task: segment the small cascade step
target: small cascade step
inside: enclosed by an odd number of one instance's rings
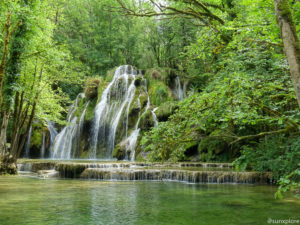
[[[38,170],[37,173],[40,178],[54,178],[59,177],[59,172],[53,169],[51,170]]]
[[[91,168],[87,168],[81,173],[80,178],[86,179],[109,180],[136,180],[171,181],[175,181],[193,183],[241,183],[245,184],[262,183],[271,183],[271,178],[270,174],[266,174],[262,175],[256,172],[244,172],[222,171],[197,171],[165,169],[109,169]]]
[[[197,163],[193,162],[171,163],[154,163],[132,162],[89,162],[55,161],[31,161],[29,160],[18,163],[19,171],[28,171],[38,173],[40,177],[45,178],[53,177],[68,178],[94,179],[101,180],[127,180],[136,181],[140,180],[163,181],[173,181],[193,183],[237,183],[250,184],[259,183],[261,184],[272,183],[272,173],[266,173],[262,174],[255,172],[238,172],[234,171],[233,165],[229,163]]]

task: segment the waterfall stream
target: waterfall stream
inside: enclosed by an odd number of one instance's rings
[[[183,90],[179,76],[177,76],[175,80],[176,86],[176,91],[178,99],[178,100],[182,100],[184,97],[184,90]]]
[[[85,97],[83,93],[80,93],[76,98],[74,105],[71,106],[67,117],[67,121],[69,124],[65,127],[63,129],[55,138],[54,143],[53,150],[53,154],[52,158],[63,159],[70,159],[71,157],[72,144],[73,140],[76,135],[78,127],[77,122],[76,124],[77,118],[76,116],[72,117],[76,111],[78,107],[78,104],[79,98],[83,98]]]
[[[47,121],[47,125],[50,135],[50,142],[49,149],[51,150],[53,144],[56,137],[58,133],[55,128],[52,122],[51,121]],[[52,151],[50,151],[50,157],[53,156],[51,155]]]
[[[75,158],[79,156],[78,154],[78,150],[80,147],[80,139],[83,131],[84,119],[86,112],[88,106],[90,102],[89,101],[85,104],[84,109],[80,117],[78,127],[77,125],[76,133],[75,133],[73,138],[74,140],[74,151],[72,153],[72,158]]]
[[[93,159],[97,158],[97,151],[99,147],[98,145],[102,145],[106,151],[101,156],[107,158],[112,158],[112,154],[115,144],[116,132],[119,125],[123,113],[127,113],[125,115],[126,121],[125,125],[126,135],[127,137],[128,125],[128,116],[130,107],[134,97],[136,88],[134,83],[137,75],[137,71],[131,66],[121,66],[117,68],[114,75],[112,80],[102,94],[100,102],[96,106],[93,124],[92,133],[92,151],[89,158]]]
[[[42,141],[41,152],[41,156],[39,157],[44,158],[45,158],[45,132],[43,129]]]
[[[158,120],[156,115],[155,112],[155,111],[159,108],[157,107],[155,108],[151,111],[153,118],[155,128],[158,124]]]
[[[150,108],[150,99],[147,88],[147,80],[143,78],[141,72],[129,65],[124,65],[116,69],[111,81],[107,83],[98,102],[95,107],[94,114],[88,125],[90,127],[88,131],[83,132],[85,121],[85,115],[90,102],[85,100],[80,100],[85,98],[84,94],[79,94],[76,98],[73,105],[69,109],[67,117],[68,125],[63,128],[60,133],[57,133],[52,124],[48,121],[48,128],[50,132],[51,143],[54,142],[51,150],[53,159],[72,159],[81,157],[82,151],[86,151],[86,157],[89,159],[112,159],[115,146],[120,143],[125,143],[126,155],[125,159],[131,160],[135,160],[135,151],[136,145],[140,131],[139,125],[141,118]],[[156,108],[151,111],[155,125],[156,126],[158,122],[155,114]],[[79,117],[78,112],[79,107],[81,113]],[[140,102],[143,97],[143,103]]]
[[[28,133],[27,138],[25,145],[25,157],[28,158],[30,157],[30,148],[31,136],[32,132],[32,128],[31,125]]]

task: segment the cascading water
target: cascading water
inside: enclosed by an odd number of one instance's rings
[[[84,119],[87,108],[89,104],[89,100],[85,105],[84,109],[79,121],[79,128],[80,134],[82,132]]]
[[[25,157],[28,158],[30,157],[30,148],[31,136],[32,132],[32,128],[30,125],[30,127],[27,138],[25,146]]]
[[[55,128],[51,121],[47,121],[47,125],[50,135],[50,142],[49,149],[51,149],[56,136],[57,136],[58,133]],[[51,157],[51,154],[50,155]]]
[[[135,149],[140,130],[139,125],[139,124],[141,117],[141,112],[139,112],[138,118],[137,122],[135,126],[135,130],[133,130],[131,134],[126,140],[127,143],[126,148],[127,155],[130,154],[130,160],[133,161],[135,160]],[[147,83],[145,79],[145,85],[147,97],[147,103],[144,111],[143,114],[147,112],[150,107],[150,99],[147,88]],[[139,95],[138,102],[140,106],[140,97]]]
[[[43,131],[42,140],[41,154],[41,158],[45,158],[45,131]]]
[[[158,120],[156,115],[155,112],[158,108],[157,106],[156,108],[155,108],[151,111],[153,118],[155,128],[157,125],[158,127]]]
[[[126,143],[125,147],[127,155],[126,159],[134,160],[135,156],[135,149],[140,130],[139,125],[142,115],[150,109],[150,98],[147,89],[147,81],[143,78],[140,70],[138,74],[135,68],[128,65],[117,67],[112,79],[103,91],[99,101],[95,107],[94,116],[92,120],[86,124],[85,115],[88,108],[89,102],[85,102],[84,108],[80,98],[84,98],[84,94],[79,94],[76,99],[74,104],[70,108],[67,117],[68,125],[58,134],[57,134],[53,143],[52,153],[52,158],[59,159],[66,159],[77,158],[81,156],[82,152],[87,152],[88,159],[95,159],[99,158],[106,159],[112,159],[115,146],[121,142]],[[78,115],[78,108],[83,109],[80,119]],[[83,132],[83,128],[90,125],[90,130]],[[51,123],[51,130],[49,124],[48,125],[51,137],[52,128],[54,128]],[[147,97],[147,104],[144,98]],[[141,103],[142,96],[144,101]]]
[[[63,159],[70,159],[71,157],[72,144],[73,140],[76,135],[78,127],[77,122],[76,124],[77,118],[77,117],[72,118],[78,107],[78,104],[79,98],[83,98],[85,97],[83,93],[81,93],[76,97],[75,104],[71,106],[67,117],[67,122],[70,124],[63,128],[63,129],[56,137],[54,141],[53,151],[53,155],[52,158]]]
[[[178,100],[182,100],[184,97],[184,93],[181,83],[179,76],[177,76],[175,80],[176,86],[176,92],[178,99]]]
[[[119,66],[116,70],[112,80],[103,92],[100,102],[96,106],[93,124],[92,133],[92,150],[90,156],[91,160],[97,158],[99,145],[104,149],[104,152],[99,151],[101,156],[107,158],[112,158],[112,152],[114,148],[115,144],[116,132],[119,125],[120,127],[120,121],[123,113],[125,113],[125,117],[126,121],[125,126],[126,134],[128,129],[128,117],[129,109],[134,97],[136,88],[134,83],[137,75],[137,71],[131,66]]]
[[[84,119],[88,105],[89,105],[89,100],[85,105],[84,109],[80,117],[78,126],[76,130],[76,133],[74,137],[74,150],[72,154],[72,158],[74,158],[78,157],[78,151],[75,150],[78,150],[80,147],[80,138],[83,131]]]

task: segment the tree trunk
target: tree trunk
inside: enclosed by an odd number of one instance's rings
[[[8,12],[7,17],[7,18],[6,22],[4,26],[5,32],[5,37],[4,41],[2,57],[0,67],[0,107],[2,103],[2,93],[3,83],[5,71],[6,61],[8,52],[8,48],[10,37],[10,12]],[[0,150],[1,152],[1,148]]]
[[[298,39],[295,27],[293,20],[291,11],[288,0],[274,0],[275,11],[276,15],[277,22],[280,27],[281,35],[282,41],[283,39],[284,50],[290,69],[290,71],[296,95],[297,101],[300,108],[300,52],[299,39]]]
[[[9,111],[6,111],[3,113],[2,122],[1,128],[0,133],[1,131],[0,136],[0,155],[4,156],[6,152],[6,148],[7,134],[6,136],[7,127],[9,119],[10,113]]]

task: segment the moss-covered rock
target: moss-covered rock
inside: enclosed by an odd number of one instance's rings
[[[117,160],[121,160],[125,159],[126,155],[126,140],[122,142],[115,146],[113,153],[113,157],[119,159]]]
[[[59,173],[60,177],[65,178],[79,178],[81,174],[88,166],[88,164],[76,163],[60,163],[55,165],[55,170],[59,171]]]
[[[165,103],[159,107],[158,108],[155,113],[159,121],[167,121],[170,115],[171,116],[173,114],[178,107],[177,104],[177,102],[171,101]]]
[[[98,87],[104,82],[102,77],[98,77],[100,78],[88,78],[85,83],[84,92],[87,99],[90,100],[96,98],[98,94]]]
[[[142,84],[143,80],[143,77],[141,76],[137,76],[134,82],[134,84],[137,88],[138,87]]]
[[[145,77],[149,80],[159,80],[166,84],[167,86],[169,83],[170,79],[172,75],[172,69],[168,68],[150,68],[152,69],[147,69],[145,72]]]
[[[148,111],[144,113],[141,117],[139,125],[139,128],[141,128],[141,130],[146,131],[150,130],[155,125],[152,113],[151,114],[151,110],[148,110]]]
[[[32,129],[30,141],[30,153],[29,157],[32,158],[38,158],[41,156],[41,152],[43,140],[43,132],[45,132],[45,135],[48,134],[48,129],[41,122],[37,121],[35,121],[32,125]],[[48,143],[49,144],[47,140],[44,140]],[[46,148],[47,150],[47,146],[45,146]],[[48,136],[47,139],[49,138]]]
[[[96,106],[97,100],[98,99],[94,99],[90,101],[88,106],[87,107],[84,119],[86,121],[91,121],[93,119],[94,115],[94,111]],[[82,110],[77,110],[82,112],[81,113],[83,112],[83,107]]]
[[[151,105],[159,106],[164,103],[173,99],[173,95],[171,90],[164,82],[156,80],[151,80],[149,85],[149,89],[148,91],[150,99]]]
[[[109,83],[110,82],[105,82],[101,83],[98,87],[97,100],[98,103],[101,99],[101,95],[102,97],[103,92],[106,88]]]
[[[2,156],[0,154],[0,175],[5,174],[10,174],[12,175],[17,174],[17,167],[16,160],[8,153],[7,153]]]

